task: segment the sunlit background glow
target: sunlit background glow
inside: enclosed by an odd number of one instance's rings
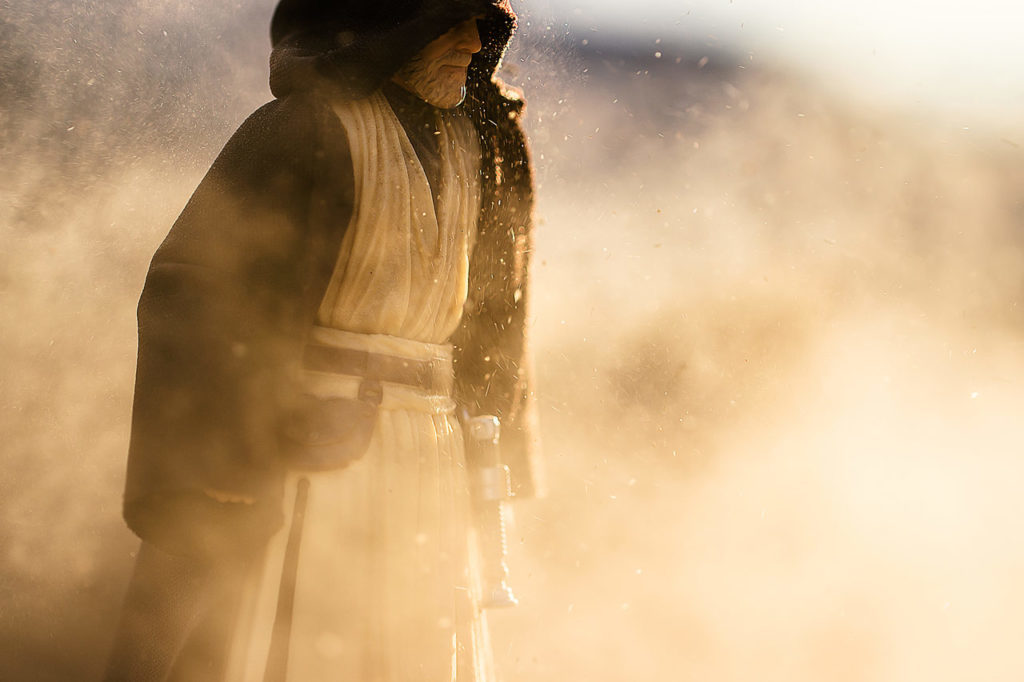
[[[550,12],[579,30],[631,34],[668,40],[681,36],[694,41],[723,47],[765,63],[784,63],[786,67],[812,75],[828,88],[860,102],[892,107],[925,109],[955,124],[999,126],[1020,135],[1024,118],[1024,53],[1019,36],[1024,20],[1024,6],[1011,0],[985,0],[962,2],[955,0],[864,0],[856,3],[833,0],[696,0],[684,3],[667,0],[626,3],[603,0],[579,4],[568,0],[545,0]]]

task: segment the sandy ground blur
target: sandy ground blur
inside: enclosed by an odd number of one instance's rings
[[[505,681],[662,679],[736,681],[1021,679],[1024,542],[1019,486],[1024,429],[1022,166],[1019,142],[930,124],[929,119],[862,112],[804,82],[760,65],[693,47],[646,49],[591,43],[537,31],[509,56],[509,77],[530,92],[529,121],[541,194],[534,269],[533,324],[550,495],[517,503],[511,563],[521,607],[491,616],[496,652]],[[98,677],[136,543],[118,518],[136,349],[134,309],[149,257],[230,131],[263,97],[263,45],[249,46],[226,10],[215,10],[202,26],[180,7],[93,16],[139,56],[116,60],[95,36],[76,52],[63,53],[60,29],[29,34],[30,11],[24,3],[5,27],[4,74],[29,74],[1,91],[5,167],[0,175],[0,440],[0,680],[84,680]],[[267,19],[253,10],[243,20],[254,24]]]

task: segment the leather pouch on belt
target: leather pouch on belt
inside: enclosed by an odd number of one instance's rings
[[[283,453],[288,465],[296,469],[320,471],[342,468],[363,456],[367,450],[376,425],[378,410],[382,395],[379,382],[363,379],[358,398],[323,398],[307,394],[300,395],[285,421],[283,444]]]

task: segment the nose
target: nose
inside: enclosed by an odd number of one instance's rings
[[[476,17],[463,22],[456,27],[457,39],[457,49],[472,54],[478,53],[482,49],[482,45],[478,28]]]

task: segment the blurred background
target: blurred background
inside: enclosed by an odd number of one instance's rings
[[[505,682],[636,679],[758,681],[1021,679],[1024,595],[1024,425],[1024,52],[1017,37],[1024,10],[1004,1],[657,0],[626,3],[516,2],[522,23],[503,75],[525,89],[540,199],[531,301],[549,495],[516,504],[511,563],[521,607],[491,616],[497,658]],[[150,256],[230,133],[270,95],[266,86],[270,0],[213,3],[129,0],[6,1],[0,21],[0,675],[3,680],[97,680],[137,545],[119,518],[135,359],[135,307]]]

